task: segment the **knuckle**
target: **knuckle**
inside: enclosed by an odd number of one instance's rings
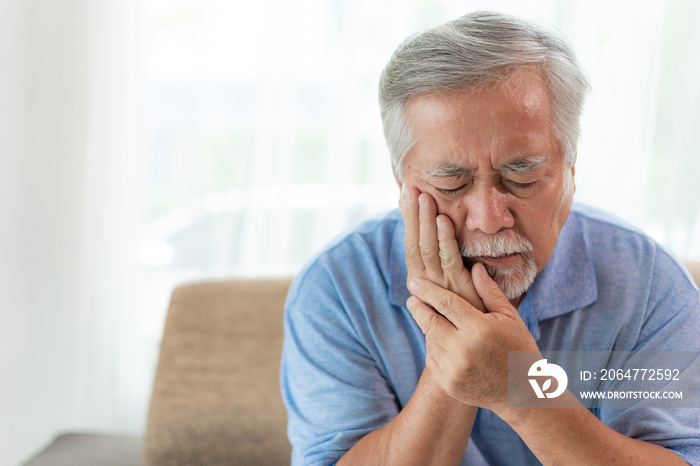
[[[475,346],[480,347],[485,347],[488,345],[492,344],[496,337],[497,337],[491,329],[487,327],[482,327],[475,330],[473,334],[473,341]]]
[[[406,240],[405,243],[406,256],[409,257],[415,257],[419,255],[420,255],[420,253],[419,249],[414,242],[410,241],[411,240]]]
[[[432,247],[422,244],[419,247],[419,248],[421,255],[424,259],[429,259],[431,260],[437,258],[437,253]]]
[[[459,363],[457,367],[458,373],[463,376],[471,373],[473,368],[472,363],[470,358],[466,357],[463,357],[459,359]]]
[[[443,309],[450,310],[454,309],[456,305],[456,299],[452,293],[443,293],[437,298],[437,302],[439,309]]]
[[[455,257],[447,251],[442,249],[441,249],[439,253],[440,260],[442,265],[447,268],[451,268],[455,266],[457,261]]]
[[[424,332],[426,335],[429,334],[434,337],[437,336],[438,331],[439,327],[439,318],[436,312],[431,312],[429,316],[424,320]]]

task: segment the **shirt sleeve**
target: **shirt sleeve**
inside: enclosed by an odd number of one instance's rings
[[[364,305],[357,299],[350,299],[344,287],[343,277],[331,272],[322,262],[316,262],[299,277],[292,287],[285,308],[285,335],[281,366],[281,391],[288,413],[288,435],[293,448],[292,465],[333,464],[362,437],[393,419],[399,412],[397,398],[357,329],[359,322],[366,314],[356,307]]]
[[[650,354],[653,360],[654,353],[678,351],[685,355],[700,352],[700,293],[676,262],[661,251],[655,262],[654,280],[649,291],[649,307],[645,311],[645,321],[634,351],[638,354]],[[624,410],[601,407],[601,419],[615,430],[630,437],[661,445],[678,454],[683,460],[692,465],[700,465],[700,406],[688,406],[677,408],[666,408],[654,407],[654,402],[640,402],[637,406]],[[698,392],[700,388],[700,358],[695,356],[682,374],[685,389]],[[643,361],[638,360],[635,367],[643,366]]]

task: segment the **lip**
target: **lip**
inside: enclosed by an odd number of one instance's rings
[[[520,265],[521,259],[521,253],[513,253],[506,255],[497,257],[487,256],[481,256],[474,258],[476,261],[484,263],[486,265],[497,267],[512,267]]]

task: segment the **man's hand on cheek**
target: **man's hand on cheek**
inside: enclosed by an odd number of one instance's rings
[[[420,193],[417,189],[408,187],[403,190],[400,204],[406,229],[405,237],[406,261],[408,271],[407,284],[416,278],[427,279],[440,286],[457,294],[479,310],[486,310],[474,287],[469,270],[464,266],[450,218],[445,215],[438,215],[436,202],[428,193]]]
[[[408,287],[414,295],[407,302],[410,311],[426,337],[427,358],[426,365],[436,382],[451,396],[469,405],[487,408],[499,413],[508,407],[508,351],[538,351],[537,345],[515,309],[488,275],[482,264],[476,264],[472,270],[475,288],[489,312],[483,313],[459,296],[425,279],[415,278]]]

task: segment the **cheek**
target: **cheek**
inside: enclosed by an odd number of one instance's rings
[[[465,228],[467,211],[463,204],[458,202],[448,202],[443,199],[435,198],[437,206],[437,213],[445,215],[450,218],[453,224],[455,235],[459,242],[462,242],[462,236],[464,228]]]

